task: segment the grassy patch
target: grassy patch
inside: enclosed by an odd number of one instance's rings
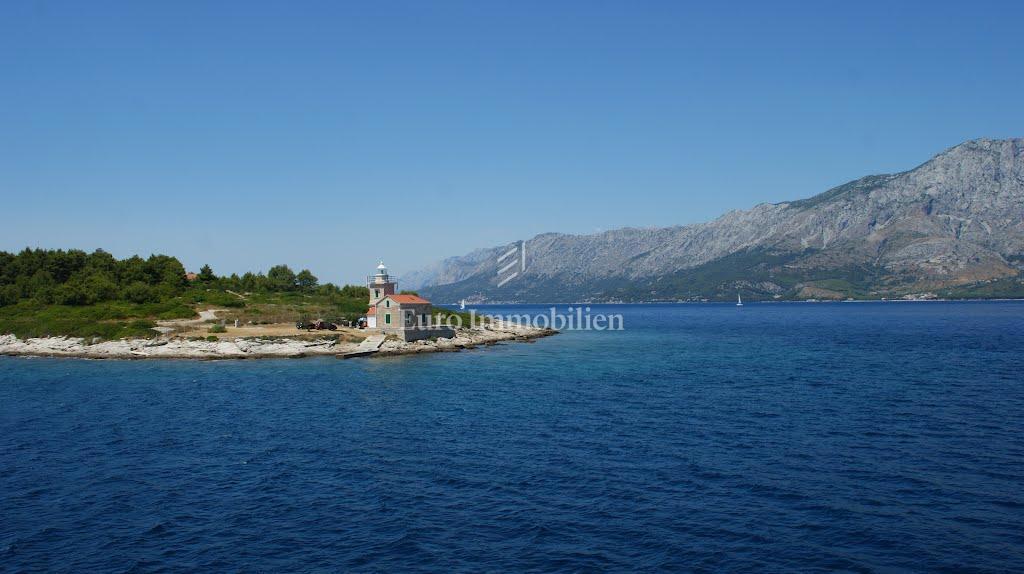
[[[64,335],[76,337],[98,337],[104,339],[114,339],[130,337],[148,338],[158,334],[152,330],[157,319],[184,318],[195,316],[192,307],[179,300],[170,300],[165,302],[140,304],[125,302],[105,302],[87,306],[48,305],[30,301],[22,301],[14,305],[0,307],[0,333],[12,333],[21,338]]]
[[[186,293],[184,298],[192,303],[201,304],[206,304],[213,307],[234,308],[242,308],[246,306],[246,300],[227,292],[215,289],[193,288]]]
[[[317,319],[321,319],[340,324],[357,319],[365,315],[368,305],[367,298],[362,296],[347,296],[341,293],[318,293],[280,292],[278,293],[256,293],[248,295],[243,307],[221,305],[227,312],[217,314],[230,322],[237,319],[241,323],[265,324],[288,323]]]

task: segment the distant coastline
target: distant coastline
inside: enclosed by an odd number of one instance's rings
[[[932,302],[1024,302],[1024,298],[1007,298],[940,298],[918,299],[822,299],[818,300],[784,299],[775,300],[771,299],[744,299],[744,303],[767,303],[778,304],[801,303],[909,303]],[[704,304],[715,305],[734,305],[735,301],[723,300],[694,301],[682,300],[651,300],[649,301],[630,301],[612,302],[608,301],[594,302],[529,303],[525,302],[475,303],[474,307],[528,306],[535,307],[553,306],[606,305],[644,305],[673,304],[700,305]]]
[[[650,228],[626,227],[589,234],[545,233],[451,257],[408,275],[406,281],[434,300],[539,301],[557,299],[616,301],[671,300],[735,300],[739,290],[744,300],[781,298],[786,300],[899,298],[930,293],[942,299],[1024,297],[1024,228],[1020,224],[1024,190],[1024,138],[995,139],[979,138],[948,148],[908,171],[861,177],[808,198],[778,203],[761,203],[744,210],[732,210],[709,222]],[[499,282],[501,256],[511,250],[526,253],[514,282]]]

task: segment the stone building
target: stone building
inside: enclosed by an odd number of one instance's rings
[[[410,341],[434,337],[448,337],[454,335],[451,329],[432,325],[432,304],[427,300],[417,295],[407,294],[396,294],[397,280],[388,274],[386,266],[381,262],[377,268],[377,273],[366,278],[369,291],[369,306],[366,316],[368,328],[376,330],[385,335],[394,335],[406,341]]]

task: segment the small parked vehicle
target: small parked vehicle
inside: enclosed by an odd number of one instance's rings
[[[297,329],[310,331],[315,330],[325,330],[334,331],[338,328],[337,324],[319,319],[305,322],[304,321],[300,321],[295,324]]]

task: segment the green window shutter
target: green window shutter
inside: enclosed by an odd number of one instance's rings
[[[390,324],[391,322],[391,315],[392,314],[389,313],[385,314],[385,322],[386,324]]]

